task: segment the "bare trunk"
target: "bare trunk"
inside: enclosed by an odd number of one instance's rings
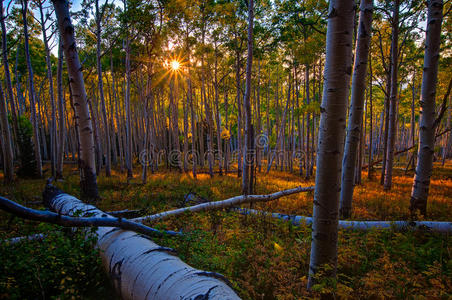
[[[104,129],[106,146],[104,151],[105,155],[105,167],[106,177],[111,177],[111,144],[110,133],[107,115],[105,101],[103,86],[102,66],[101,61],[101,21],[102,17],[99,8],[99,0],[95,0],[95,4],[96,12],[95,10],[96,18],[96,59],[98,78],[98,85],[99,95],[101,103],[102,113],[102,118]]]
[[[15,102],[13,94],[13,89],[12,85],[10,72],[9,67],[8,56],[7,33],[5,23],[5,17],[3,13],[3,1],[0,1],[0,22],[2,33],[2,60],[4,68],[4,72],[6,84],[7,93],[10,106],[10,111],[12,119],[13,127],[13,135],[17,137],[18,128],[17,119],[17,115]],[[15,79],[18,80],[18,78]]]
[[[58,50],[58,55],[57,78],[57,84],[58,106],[58,126],[59,130],[58,135],[57,151],[56,168],[56,178],[63,178],[63,167],[64,151],[65,121],[64,117],[65,105],[63,91],[62,72],[63,74],[63,50],[61,41],[59,41]]]
[[[319,274],[323,277],[336,277],[337,255],[338,213],[340,185],[341,161],[344,143],[345,125],[351,68],[353,27],[355,10],[353,0],[331,0],[329,7],[329,15],[327,33],[323,96],[321,107],[321,115],[318,142],[317,164],[313,216],[313,225],[308,288],[312,287],[317,282]]]
[[[1,140],[2,147],[4,174],[4,180],[5,184],[13,183],[14,178],[14,174],[13,155],[11,135],[9,126],[8,121],[7,108],[2,86],[0,81],[0,115],[2,138],[2,142]]]
[[[243,161],[242,193],[246,195],[250,193],[252,189],[252,182],[250,182],[250,176],[251,170],[250,166],[253,165],[254,157],[254,150],[252,147],[252,121],[250,97],[251,97],[251,85],[252,67],[253,45],[253,32],[254,10],[254,0],[248,0],[248,34],[246,75],[246,83],[245,94],[243,100],[245,115],[245,137]]]
[[[77,51],[74,33],[74,29],[70,18],[68,2],[63,0],[52,0],[58,21],[58,26],[59,30],[67,66],[74,105],[75,117],[78,121],[79,151],[79,163],[81,171],[81,192],[84,197],[94,200],[99,197],[98,193],[95,166],[94,142],[92,124],[88,104],[89,100],[87,97],[83,77],[82,70]]]
[[[398,44],[399,22],[399,0],[395,0],[393,7],[392,33],[391,56],[391,86],[389,103],[388,136],[386,159],[384,182],[384,190],[390,190],[392,186],[392,178],[394,154],[396,134],[396,126],[398,97],[397,92],[398,94]]]
[[[443,0],[430,0],[428,3],[428,15],[424,59],[423,76],[421,94],[421,115],[419,135],[419,139],[418,158],[411,196],[410,207],[411,213],[415,214],[418,209],[421,214],[425,216],[427,212],[427,201],[429,190],[430,181],[433,165],[436,124],[435,119],[436,114],[435,107],[435,101],[438,70],[438,64],[441,40],[441,32]]]
[[[30,56],[29,49],[28,26],[27,18],[28,4],[28,0],[21,0],[22,6],[22,12],[24,31],[24,35],[25,53],[28,71],[29,79],[29,96],[31,111],[31,117],[33,128],[33,137],[35,160],[36,160],[37,176],[42,178],[42,165],[40,145],[39,135],[38,130],[39,130],[38,126],[35,99],[34,83],[33,72]]]
[[[360,6],[360,14],[356,45],[353,77],[352,81],[351,98],[351,102],[344,153],[342,163],[342,173],[340,203],[340,213],[343,218],[350,218],[352,210],[352,203],[356,163],[358,152],[357,152],[360,141],[363,117],[365,94],[366,87],[367,65],[371,35],[373,0],[362,0]],[[362,168],[358,168],[360,174]]]

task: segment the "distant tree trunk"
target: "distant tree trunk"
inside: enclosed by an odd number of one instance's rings
[[[95,0],[96,28],[96,59],[98,78],[98,87],[102,110],[102,119],[104,128],[106,148],[105,146],[105,167],[106,177],[111,177],[111,144],[110,133],[107,115],[105,101],[103,86],[102,66],[101,59],[101,25],[102,15],[99,9],[99,0]]]
[[[289,79],[288,91],[287,96],[287,100],[285,108],[283,114],[281,123],[279,127],[279,132],[277,133],[277,137],[276,142],[275,151],[272,152],[267,168],[267,173],[270,171],[272,164],[275,158],[279,156],[279,152],[283,151],[284,128],[285,127],[286,119],[287,112],[290,101],[291,85],[292,81]]]
[[[310,115],[309,110],[306,116],[306,149],[305,154],[306,152],[305,163],[305,180],[309,180],[310,176],[311,176],[310,171]],[[309,77],[309,66],[307,63],[305,66],[305,87],[306,103],[308,106],[308,110],[309,108],[310,101],[310,97],[309,84],[310,86]]]
[[[353,27],[355,11],[355,2],[351,0],[331,0],[329,6],[329,15],[326,42],[326,60],[325,64],[323,96],[321,107],[321,115],[318,142],[316,180],[314,196],[313,225],[308,288],[312,287],[317,281],[319,274],[323,277],[335,277],[337,261],[338,209],[340,188],[341,160],[344,143],[345,125],[349,85],[351,72]]]
[[[33,128],[33,139],[35,156],[37,172],[37,177],[42,177],[42,165],[39,135],[38,130],[39,130],[38,126],[36,109],[35,100],[35,95],[33,73],[29,50],[28,21],[27,23],[28,0],[21,0],[22,6],[22,12],[24,31],[24,35],[25,53],[28,71],[29,79],[29,97],[31,109],[31,116]]]
[[[435,104],[439,56],[440,52],[442,15],[443,5],[443,0],[428,0],[428,15],[426,36],[424,58],[423,76],[421,94],[421,110],[422,110],[420,122],[418,157],[415,175],[411,194],[410,209],[413,216],[418,209],[424,217],[427,212],[427,201],[429,190],[430,181],[433,165],[433,161],[435,138],[436,124],[435,119],[436,115]]]
[[[260,99],[260,87],[261,65],[261,61],[259,58],[258,63],[257,81],[256,84],[257,94],[256,101],[257,125],[257,129],[255,132],[255,144],[257,140],[258,142],[258,138],[260,139],[262,132],[261,106]],[[262,156],[263,149],[262,149],[264,145],[260,143],[255,147],[256,151],[256,157],[257,161],[258,171],[261,172],[261,168],[262,164],[261,160]]]
[[[53,82],[53,78],[50,54],[50,50],[48,45],[48,41],[46,29],[46,22],[45,18],[42,4],[41,0],[35,1],[37,2],[40,14],[40,23],[42,30],[43,39],[46,57],[47,74],[47,78],[49,82],[49,91],[51,107],[52,111],[51,112],[52,118],[51,116],[50,137],[50,146],[51,144],[50,154],[51,168],[52,176],[56,177],[56,170],[57,148],[57,144],[56,121],[56,107],[55,102]]]
[[[369,52],[369,70],[370,74],[369,79],[369,119],[370,117],[369,123],[370,127],[369,132],[368,157],[369,155],[368,162],[369,160],[368,165],[369,166],[368,171],[368,179],[371,179],[373,170],[372,164],[373,156],[373,103],[372,76],[373,71],[372,68],[372,61],[370,51]]]
[[[5,23],[5,17],[3,13],[3,1],[0,1],[0,22],[2,33],[2,60],[4,68],[5,79],[6,83],[7,94],[9,102],[12,121],[13,134],[17,137],[18,128],[17,119],[17,114],[15,102],[13,94],[13,89],[12,85],[10,72],[9,67],[8,56],[7,33]],[[18,78],[15,79],[18,80]],[[18,96],[19,98],[19,93]]]
[[[187,160],[188,146],[188,141],[189,137],[188,134],[189,130],[188,119],[188,104],[190,100],[189,101],[188,88],[187,90],[187,101],[182,101],[183,103],[183,117],[184,135],[183,154],[184,154],[183,159],[183,166],[184,172],[188,172],[188,164]]]
[[[369,55],[369,47],[371,38],[372,22],[373,0],[362,0],[360,4],[360,13],[358,30],[356,43],[354,63],[354,69],[352,81],[351,98],[351,105],[349,113],[347,132],[345,144],[345,148],[342,163],[342,172],[340,202],[340,213],[343,218],[350,218],[352,210],[352,203],[354,184],[358,145],[360,141],[362,125],[366,85],[367,67],[367,63]],[[358,171],[361,172],[361,167]]]
[[[228,113],[229,109],[228,96],[228,91],[226,87],[224,90],[224,127],[226,131],[229,131],[229,122]],[[228,173],[229,167],[229,145],[231,137],[230,138],[230,134],[228,138],[224,140],[224,156],[223,167],[226,174]]]
[[[452,134],[450,130],[447,134],[447,136],[444,147],[442,155],[442,165],[444,166],[446,158],[447,158],[450,151],[452,147]],[[452,97],[449,97],[448,114],[446,126],[447,129],[451,130],[452,107]]]
[[[82,70],[77,51],[74,33],[74,28],[71,22],[69,11],[69,5],[67,1],[63,0],[52,0],[57,18],[59,31],[67,67],[74,105],[75,117],[78,122],[79,150],[79,163],[81,171],[81,194],[88,199],[95,200],[99,198],[97,186],[97,182],[95,166],[95,160],[93,131],[88,102],[84,83]]]
[[[237,114],[237,140],[238,148],[237,146],[238,156],[238,166],[237,173],[238,177],[242,177],[242,158],[243,154],[242,143],[242,108],[240,87],[240,51],[236,50],[236,88]],[[237,36],[236,39],[236,43],[238,43],[237,40]]]
[[[214,79],[214,90],[215,96],[214,94],[215,108],[215,117],[217,136],[217,146],[218,154],[219,174],[221,177],[222,173],[222,160],[221,158],[223,157],[221,148],[221,120],[219,108],[219,86],[217,77],[218,69],[218,51],[216,41],[215,42],[215,58]]]
[[[254,156],[254,150],[252,147],[252,121],[250,97],[251,97],[251,85],[252,67],[253,45],[253,32],[254,10],[254,0],[248,0],[248,34],[246,76],[246,81],[245,94],[243,100],[245,116],[245,137],[243,163],[242,194],[248,195],[252,189],[252,184],[250,181],[250,174],[251,170],[250,166],[253,164]]]
[[[132,162],[132,136],[131,119],[130,96],[130,83],[131,79],[130,56],[130,41],[128,37],[127,37],[125,42],[126,46],[126,82],[125,103],[126,125],[126,146],[125,151],[127,174],[127,182],[129,183],[133,177]]]
[[[4,176],[4,183],[9,184],[13,182],[14,178],[13,151],[11,141],[12,143],[11,136],[8,120],[7,107],[4,95],[2,86],[0,80],[0,119],[1,123],[2,135],[1,134],[2,139],[1,144],[2,144]]]
[[[392,186],[392,178],[394,154],[396,134],[396,127],[398,94],[397,96],[398,88],[398,45],[399,23],[399,0],[395,0],[393,4],[392,34],[391,53],[391,85],[389,102],[388,137],[386,159],[384,182],[384,190],[390,190]]]
[[[197,164],[199,159],[203,159],[196,156],[196,123],[194,109],[192,88],[190,76],[189,75],[187,79],[188,91],[189,103],[190,107],[191,121],[191,130],[192,138],[191,136],[192,148],[192,173],[194,178],[196,178],[196,170]]]
[[[58,55],[57,78],[58,105],[58,126],[59,130],[58,135],[57,151],[56,168],[56,178],[63,178],[63,170],[64,148],[65,124],[64,113],[65,107],[63,91],[62,72],[63,74],[63,50],[61,41],[60,39],[58,47]]]

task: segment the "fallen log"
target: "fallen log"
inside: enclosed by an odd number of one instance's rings
[[[404,153],[414,148],[416,146],[412,146],[401,150],[394,153],[394,156],[396,156]],[[382,162],[383,160],[384,159],[379,159],[377,160],[372,162],[371,165],[372,167]],[[369,164],[362,166],[362,168],[363,170],[368,168],[369,166]]]
[[[300,187],[302,186],[294,188],[281,191],[266,195],[242,195],[233,197],[225,200],[208,202],[188,207],[181,208],[160,213],[152,215],[140,217],[132,219],[132,221],[139,222],[160,220],[179,215],[183,214],[187,212],[196,212],[220,209],[225,208],[231,207],[242,204],[246,203],[265,202],[277,199],[286,196],[302,192],[313,191],[315,187]]]
[[[74,217],[63,215],[60,213],[32,209],[21,205],[4,197],[0,197],[0,209],[25,219],[55,224],[67,227],[94,227],[99,226],[118,227],[122,229],[135,231],[147,235],[162,235],[163,233],[156,229],[125,219],[119,218],[115,218],[104,213],[99,216],[101,217],[85,217],[86,215],[90,215],[90,211],[86,212],[80,217]],[[171,235],[178,235],[178,232],[167,232]]]
[[[16,244],[25,241],[41,241],[47,237],[47,235],[45,234],[39,233],[41,234],[34,234],[27,236],[22,236],[10,238],[0,241],[0,243]]]
[[[412,230],[427,230],[444,233],[452,233],[452,222],[419,221],[353,221],[339,220],[339,228],[341,229],[365,231],[373,229],[379,229]],[[312,224],[312,218],[303,216],[274,213],[263,211],[236,207],[232,209],[244,215],[255,215],[268,216],[290,222],[295,225],[308,225]]]
[[[108,214],[115,217],[127,218],[131,218],[139,216],[141,214],[143,214],[143,210],[133,210],[125,209],[123,210],[105,212]]]
[[[99,249],[105,269],[109,274],[121,299],[231,299],[240,299],[228,284],[227,280],[220,274],[198,270],[186,264],[177,257],[172,249],[160,246],[143,236],[134,232],[111,227],[99,227],[95,233],[98,239],[96,245]],[[112,218],[94,206],[86,204],[74,197],[64,193],[51,185],[47,185],[43,195],[45,204],[53,210],[63,214],[71,215],[77,211],[97,217],[105,215]]]

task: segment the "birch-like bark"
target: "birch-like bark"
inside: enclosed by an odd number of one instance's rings
[[[14,172],[12,143],[10,130],[8,120],[7,108],[2,86],[0,80],[0,117],[2,137],[2,141],[1,141],[3,153],[4,180],[5,184],[13,183],[14,178]]]
[[[438,69],[438,63],[440,51],[441,39],[441,27],[443,16],[442,12],[443,4],[443,0],[431,0],[427,2],[428,4],[428,15],[424,57],[423,78],[421,92],[421,115],[419,133],[419,140],[418,157],[415,175],[411,194],[410,209],[411,213],[415,214],[418,209],[421,214],[425,216],[427,212],[427,202],[431,175],[433,167],[433,160],[436,128],[435,119],[436,115],[435,104]]]
[[[89,109],[89,100],[86,93],[82,70],[77,50],[74,32],[74,28],[71,22],[68,2],[64,0],[52,0],[57,18],[61,41],[68,72],[74,107],[75,117],[78,123],[79,151],[79,164],[81,172],[80,184],[81,188],[81,194],[88,199],[93,200],[98,198],[97,180],[96,175],[93,130]]]
[[[103,86],[102,66],[101,61],[101,26],[102,14],[99,10],[99,0],[95,0],[96,34],[96,59],[98,78],[98,85],[99,95],[101,103],[102,113],[102,118],[105,134],[105,141],[106,145],[105,150],[105,167],[106,177],[111,177],[111,143],[110,132],[107,115],[106,108]]]
[[[300,186],[295,188],[285,190],[265,195],[241,195],[230,198],[225,200],[219,201],[208,202],[193,206],[167,211],[160,213],[152,215],[140,217],[132,219],[132,221],[137,222],[148,222],[165,219],[183,214],[189,212],[195,212],[215,210],[226,208],[238,205],[247,203],[266,202],[278,199],[282,197],[302,192],[305,192],[314,190],[314,187],[302,187]]]
[[[245,137],[243,161],[242,193],[245,195],[249,194],[252,189],[252,184],[250,181],[250,174],[251,170],[250,166],[253,165],[254,155],[254,150],[252,147],[252,132],[251,134],[252,127],[251,104],[250,102],[251,92],[252,58],[253,54],[253,32],[254,10],[254,0],[248,0],[248,31],[247,54],[246,77],[246,81],[245,94],[243,100],[245,115]]]
[[[326,59],[324,71],[324,83],[322,104],[320,109],[321,113],[318,142],[317,164],[313,214],[313,225],[308,288],[311,288],[316,282],[319,276],[336,277],[337,255],[338,214],[341,168],[341,160],[344,143],[345,125],[349,85],[352,68],[352,47],[353,27],[355,11],[355,3],[351,0],[331,0],[329,6],[329,14],[326,45]],[[322,275],[318,272],[323,269]]]
[[[395,0],[393,4],[392,32],[391,55],[391,85],[389,103],[388,135],[387,144],[386,159],[384,181],[384,190],[390,190],[392,186],[392,178],[394,155],[397,123],[396,125],[397,114],[398,98],[397,92],[398,94],[398,46],[399,24],[399,0]]]
[[[219,174],[221,177],[222,173],[222,160],[221,139],[221,120],[219,108],[219,85],[217,77],[218,69],[218,54],[217,41],[215,41],[215,57],[214,80],[214,94],[215,116],[216,128],[217,144],[218,156]]]
[[[351,93],[351,105],[349,115],[345,147],[342,163],[342,172],[340,202],[340,213],[343,218],[350,218],[352,210],[352,203],[354,184],[358,145],[359,145],[362,126],[367,74],[367,63],[369,55],[369,49],[371,37],[373,4],[373,0],[362,0],[360,4],[360,12],[354,63],[354,68]],[[362,168],[358,168],[360,173]]]
[[[16,108],[13,91],[10,72],[9,67],[8,56],[7,33],[5,24],[5,20],[6,16],[4,15],[3,8],[3,1],[0,1],[0,23],[2,34],[2,60],[4,68],[4,72],[6,84],[7,94],[10,106],[10,111],[12,119],[13,127],[12,125],[14,136],[17,136],[18,129],[17,120],[17,115]]]
[[[63,91],[62,72],[63,74],[63,50],[61,41],[59,41],[58,50],[57,80],[57,86],[58,108],[58,129],[59,127],[58,136],[57,150],[56,167],[56,178],[63,178],[63,167],[64,151],[65,121],[64,115],[65,107]]]
[[[97,244],[105,269],[110,276],[121,299],[208,299],[240,299],[228,285],[226,279],[220,274],[195,269],[181,261],[174,253],[172,249],[159,246],[149,239],[131,231],[127,231],[112,227],[99,227],[95,232],[97,239]],[[116,219],[93,206],[85,204],[76,198],[57,190],[47,189],[44,197],[50,208],[64,215],[73,215],[75,211],[81,211],[82,215],[88,213],[93,217],[100,217]]]
[[[34,81],[33,74],[29,50],[29,44],[28,25],[27,18],[28,4],[28,0],[21,0],[22,8],[22,13],[24,32],[24,40],[26,61],[28,70],[29,80],[29,98],[31,110],[31,117],[33,128],[33,137],[35,160],[36,160],[37,176],[42,178],[42,165],[39,135],[38,130],[39,130],[38,126],[35,99]]]
[[[419,222],[407,221],[352,221],[340,220],[338,224],[338,228],[348,230],[360,231],[381,230],[394,230],[403,232],[409,230],[432,231],[442,233],[452,233],[452,222],[417,221]],[[313,218],[304,216],[283,214],[243,208],[233,208],[231,209],[244,215],[249,215],[268,216],[291,222],[294,226],[309,225],[313,223]]]
[[[372,63],[370,51],[369,52],[369,70],[370,74],[369,79],[369,119],[369,123],[370,127],[369,132],[368,155],[368,179],[372,178],[373,167],[371,165],[373,158],[373,150],[374,152],[373,143],[373,100],[372,79]]]
[[[50,136],[50,156],[52,176],[56,177],[56,169],[57,149],[56,116],[56,107],[55,103],[54,90],[52,69],[50,55],[50,50],[48,44],[47,32],[46,27],[46,20],[44,14],[43,8],[43,4],[42,0],[35,1],[38,6],[40,14],[40,23],[42,30],[42,36],[44,44],[45,52],[45,56],[47,71],[47,78],[49,82],[49,92],[51,107],[51,111],[52,119],[51,117]]]

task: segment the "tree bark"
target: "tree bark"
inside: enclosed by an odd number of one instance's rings
[[[339,201],[341,166],[341,160],[344,143],[345,125],[349,84],[352,68],[351,69],[353,27],[355,10],[354,0],[331,0],[329,6],[329,14],[326,43],[326,59],[324,73],[324,83],[318,143],[316,181],[314,199],[312,240],[310,262],[308,288],[312,287],[317,282],[320,269],[324,271],[321,276],[336,277],[337,253],[338,207]],[[331,268],[325,268],[327,264]]]
[[[431,175],[433,167],[433,160],[436,128],[435,119],[436,115],[435,104],[438,69],[438,64],[441,41],[441,32],[443,0],[431,0],[427,2],[428,4],[428,15],[424,57],[423,78],[421,92],[421,114],[419,134],[419,140],[418,157],[411,195],[410,210],[413,216],[418,209],[421,214],[425,216],[427,212],[427,202]]]
[[[393,4],[392,32],[391,55],[391,84],[389,104],[388,135],[384,182],[384,190],[390,190],[392,186],[392,177],[394,154],[396,134],[396,129],[397,125],[396,121],[397,117],[398,95],[397,96],[398,90],[398,46],[399,24],[399,0],[395,0]]]
[[[63,91],[62,72],[63,74],[63,50],[61,41],[60,39],[58,47],[58,55],[57,78],[57,84],[58,106],[58,129],[59,127],[58,136],[57,150],[56,169],[56,178],[63,178],[63,168],[64,150],[65,122],[64,115],[65,107]]]
[[[64,0],[52,0],[57,18],[61,41],[67,66],[74,105],[75,117],[78,121],[79,151],[79,163],[81,171],[81,178],[80,183],[82,196],[90,200],[95,200],[99,197],[98,192],[95,165],[95,160],[93,130],[89,109],[89,99],[87,98],[83,76],[82,69],[77,51],[74,33],[74,29],[70,18],[68,2]]]
[[[360,12],[355,54],[354,68],[351,93],[351,105],[349,113],[349,117],[342,166],[341,192],[340,197],[340,213],[342,218],[348,218],[351,216],[355,174],[358,145],[359,145],[362,126],[367,74],[367,65],[369,54],[369,49],[371,37],[373,4],[373,0],[362,0],[360,4]],[[361,167],[358,171],[361,172]]]
[[[27,23],[28,0],[21,0],[22,6],[22,12],[24,31],[24,40],[26,61],[28,70],[29,82],[29,96],[31,111],[31,117],[33,128],[33,139],[36,164],[37,172],[37,177],[42,177],[42,164],[40,144],[36,109],[35,100],[34,79],[29,50],[28,21]]]
[[[98,247],[106,270],[112,279],[115,288],[122,299],[240,299],[228,285],[222,275],[192,268],[183,262],[174,254],[174,250],[157,245],[149,239],[131,231],[120,230],[112,227],[99,227],[95,232]],[[89,213],[92,217],[112,218],[92,205],[87,205],[76,198],[55,189],[46,189],[44,197],[50,208],[64,215],[72,215],[76,209],[83,214]]]
[[[101,102],[102,112],[102,119],[104,128],[105,136],[105,141],[106,145],[105,150],[105,167],[106,177],[111,177],[111,143],[110,132],[107,115],[106,108],[103,86],[102,66],[101,59],[101,25],[102,15],[99,9],[99,0],[95,0],[96,28],[96,59],[98,78],[98,84],[99,94]]]
[[[8,98],[10,104],[12,121],[13,125],[12,127],[14,136],[17,136],[18,129],[17,116],[16,107],[14,98],[10,72],[9,67],[8,56],[7,33],[5,23],[5,18],[3,11],[3,1],[0,1],[0,24],[2,32],[2,60],[4,68],[5,79]],[[18,78],[15,79],[18,80]]]
[[[242,194],[247,195],[252,191],[252,184],[250,181],[251,165],[253,165],[254,155],[254,150],[252,147],[252,121],[250,97],[251,97],[251,83],[252,69],[253,47],[253,32],[254,10],[254,0],[248,0],[248,33],[247,54],[246,77],[246,81],[245,94],[243,100],[245,116],[245,137],[243,161]]]
[[[14,179],[13,153],[11,135],[8,121],[7,108],[2,86],[0,81],[0,116],[2,135],[2,141],[1,141],[3,153],[4,183],[7,184],[12,183]]]

